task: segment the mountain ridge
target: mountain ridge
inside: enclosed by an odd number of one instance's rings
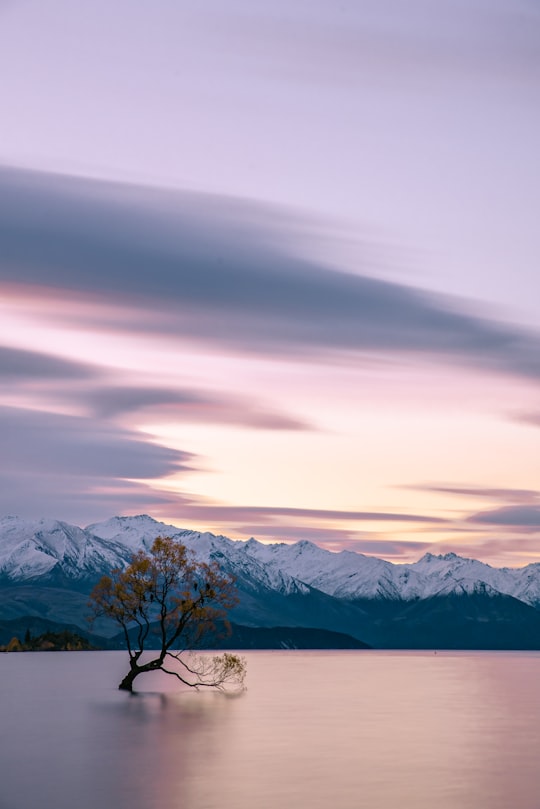
[[[116,517],[81,528],[56,520],[25,520],[15,517],[0,518],[0,620],[16,620],[31,616],[87,628],[88,595],[93,585],[114,567],[126,567],[134,551],[148,549],[157,535],[168,535],[183,542],[202,561],[214,560],[234,578],[239,601],[230,613],[231,622],[254,628],[294,627],[345,633],[375,648],[540,648],[540,565],[534,563],[521,568],[498,568],[453,554],[424,554],[417,562],[397,564],[351,551],[330,552],[306,540],[292,544],[263,544],[254,539],[236,542],[225,536],[184,529],[158,522],[146,514],[132,517]],[[110,638],[118,628],[101,617],[93,630]]]
[[[282,592],[306,592],[308,587],[343,600],[384,599],[411,601],[449,592],[474,592],[479,585],[485,585],[504,595],[508,595],[535,607],[540,606],[540,563],[532,563],[520,568],[497,568],[483,562],[451,553],[440,554],[426,553],[414,563],[396,563],[348,550],[332,552],[306,540],[291,544],[282,543],[264,544],[253,538],[244,541],[161,523],[148,515],[117,517],[81,528],[56,519],[26,520],[11,516],[0,518],[0,576],[6,581],[23,583],[32,581],[65,580],[74,582],[98,577],[112,568],[126,566],[133,551],[148,549],[157,535],[170,536],[182,541],[200,558],[212,558],[220,561],[236,576]]]

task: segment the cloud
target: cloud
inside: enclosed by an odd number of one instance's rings
[[[473,515],[468,518],[468,522],[486,525],[507,526],[522,529],[529,529],[535,532],[540,530],[540,503],[537,505],[513,505],[491,510],[482,511]]]
[[[200,503],[191,505],[187,504],[182,508],[182,515],[197,519],[207,519],[229,523],[256,519],[262,525],[274,524],[275,520],[283,517],[296,518],[303,520],[397,522],[437,524],[446,523],[444,519],[424,515],[386,512],[356,511],[304,508],[253,506],[236,506]]]
[[[97,376],[99,372],[97,368],[87,364],[70,361],[46,354],[3,346],[0,346],[0,382],[8,381],[61,380],[89,379]]]
[[[510,414],[510,419],[515,422],[526,425],[536,427],[540,427],[540,412],[536,411],[537,412],[522,412],[514,413]]]
[[[20,514],[28,518],[47,518],[64,520],[78,524],[87,524],[115,514],[138,513],[142,511],[157,513],[163,508],[166,512],[175,498],[165,492],[156,490],[144,483],[137,481],[110,480],[104,481],[102,477],[84,476],[73,476],[68,473],[36,474],[30,469],[21,474],[14,475],[4,471],[0,472],[0,514]]]
[[[151,491],[143,481],[193,469],[194,457],[190,454],[151,443],[148,438],[128,430],[104,425],[91,419],[0,406],[0,432],[2,436],[2,484],[0,488],[0,513],[27,512],[36,509],[38,504],[50,514],[50,502],[54,503],[56,515],[81,514],[81,509],[74,509],[75,504],[93,506],[97,516],[102,517],[104,503],[113,504],[121,511],[137,503],[139,510],[145,502],[150,506],[154,503],[169,502],[172,498],[164,493]],[[97,512],[98,501],[102,505]]]
[[[453,552],[464,557],[480,560],[495,567],[504,566],[520,567],[534,559],[540,557],[540,551],[537,539],[526,537],[521,533],[520,537],[505,535],[504,539],[479,537],[477,541],[470,543],[453,538],[426,549],[435,554],[444,554],[448,552]]]
[[[302,540],[315,542],[322,547],[346,547],[348,542],[354,542],[359,538],[359,533],[343,528],[325,528],[313,526],[286,524],[278,523],[271,525],[265,525],[257,523],[234,526],[234,532],[246,536],[252,536],[258,539],[265,538],[270,539],[276,543],[292,543]]]
[[[340,4],[339,8],[321,3],[311,3],[308,15],[301,3],[285,9],[281,3],[252,15],[239,14],[233,6],[227,8],[227,18],[210,34],[215,48],[223,49],[223,38],[226,31],[228,49],[232,41],[235,54],[235,68],[258,73],[260,78],[279,76],[282,81],[355,86],[367,75],[378,88],[386,80],[395,86],[407,88],[413,82],[422,82],[422,90],[431,84],[439,87],[446,77],[469,82],[483,76],[491,82],[512,79],[535,81],[539,64],[537,42],[538,10],[532,2],[518,4],[494,0],[487,4],[473,1],[439,0],[436,14],[431,13],[430,3],[409,0],[406,5],[396,2],[372,5],[356,3]]]
[[[32,410],[0,407],[0,433],[2,437],[2,468],[0,472],[0,513],[22,513],[28,516],[46,516],[77,521],[83,516],[89,521],[103,518],[104,512],[123,513],[132,509],[136,511],[176,506],[180,499],[177,495],[150,487],[147,482],[194,469],[195,457],[191,454],[152,443],[151,437],[93,419]]]
[[[328,550],[337,552],[345,550],[388,558],[402,558],[406,556],[410,557],[411,552],[418,552],[419,557],[432,546],[425,543],[406,540],[389,540],[377,538],[376,535],[356,532],[337,528],[326,528],[292,525],[280,525],[273,526],[249,525],[240,526],[235,530],[246,536],[251,535],[258,539],[264,537],[277,543],[282,542],[291,543],[303,540],[308,540]]]
[[[114,428],[92,419],[31,410],[0,407],[0,432],[2,436],[2,466],[12,476],[63,474],[81,478],[83,487],[85,477],[98,478],[107,481],[114,479],[150,479],[192,469],[193,455],[151,443],[148,437],[120,428]]]
[[[408,562],[412,553],[419,558],[433,546],[420,542],[402,540],[366,539],[361,538],[355,540],[353,539],[346,543],[333,545],[330,543],[326,545],[329,550],[348,550],[382,558],[392,561]]]
[[[77,406],[99,420],[116,420],[148,410],[163,417],[184,422],[223,424],[259,429],[300,431],[316,429],[306,421],[266,407],[256,401],[224,394],[185,388],[119,385],[105,369],[98,366],[66,360],[54,355],[0,346],[0,384],[9,383],[11,393],[23,390],[27,394],[33,392],[31,383],[40,382],[38,393],[40,399],[48,393],[53,395],[55,401]],[[63,386],[59,383],[90,380],[92,385]],[[48,381],[55,385],[47,387]]]
[[[498,500],[502,502],[518,503],[534,503],[540,501],[540,492],[535,490],[527,489],[507,488],[483,486],[451,485],[429,484],[423,485],[400,487],[413,489],[419,491],[447,494],[459,496],[476,497]]]
[[[92,319],[99,319],[99,304],[114,304],[123,312],[115,328],[141,333],[162,334],[261,355],[302,356],[323,360],[338,352],[370,352],[420,356],[540,380],[540,335],[472,314],[453,299],[370,277],[369,268],[359,268],[358,274],[348,274],[300,257],[293,243],[298,220],[287,221],[286,212],[224,197],[137,187],[4,168],[0,170],[0,284],[33,286],[54,300],[60,290],[97,303]]]
[[[405,487],[421,491],[484,499],[494,501],[497,507],[476,512],[464,518],[464,522],[452,526],[453,534],[467,532],[472,525],[474,531],[490,526],[498,526],[513,529],[520,532],[529,532],[536,533],[540,528],[540,491],[532,489],[510,488],[483,486],[427,484],[415,486]],[[474,550],[477,546],[468,546]]]
[[[509,488],[482,486],[450,485],[424,485],[420,486],[406,487],[422,491],[494,500],[504,504],[510,504],[477,512],[465,518],[465,524],[480,526],[504,526],[522,530],[529,529],[535,531],[540,528],[540,491],[529,489]],[[456,526],[453,530],[467,531],[466,526]]]
[[[306,422],[288,415],[271,410],[251,401],[221,394],[216,394],[190,389],[184,389],[126,386],[109,386],[75,394],[75,398],[91,408],[96,417],[108,419],[121,417],[147,410],[159,412],[161,416],[184,422],[224,424],[261,429],[301,431],[313,428]]]

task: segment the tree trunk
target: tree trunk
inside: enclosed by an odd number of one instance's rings
[[[138,674],[145,669],[138,668],[140,667],[136,667],[131,669],[118,686],[119,690],[125,690],[131,692],[133,691],[133,683]]]
[[[164,653],[160,657],[140,665],[137,662],[138,657],[130,660],[130,670],[120,683],[118,687],[121,690],[133,691],[133,682],[138,675],[145,672],[159,670],[162,666],[164,658]]]

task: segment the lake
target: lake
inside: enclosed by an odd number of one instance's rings
[[[176,680],[160,673],[142,675],[136,684],[141,693],[130,695],[115,689],[126,668],[127,654],[119,652],[30,653],[0,655],[1,714],[0,809],[200,809],[396,809],[537,809],[540,805],[540,652],[425,652],[359,651],[331,652],[277,651],[244,653],[248,663],[247,690],[240,696],[182,690]]]

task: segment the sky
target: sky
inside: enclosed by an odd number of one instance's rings
[[[540,560],[540,159],[540,3],[536,0],[277,0],[273,4],[251,0],[92,0],[0,0],[0,478],[0,513],[61,519],[83,525],[118,514],[148,513],[173,525],[269,542],[307,539],[331,550],[349,549],[399,562],[451,551],[499,565],[516,566]]]

